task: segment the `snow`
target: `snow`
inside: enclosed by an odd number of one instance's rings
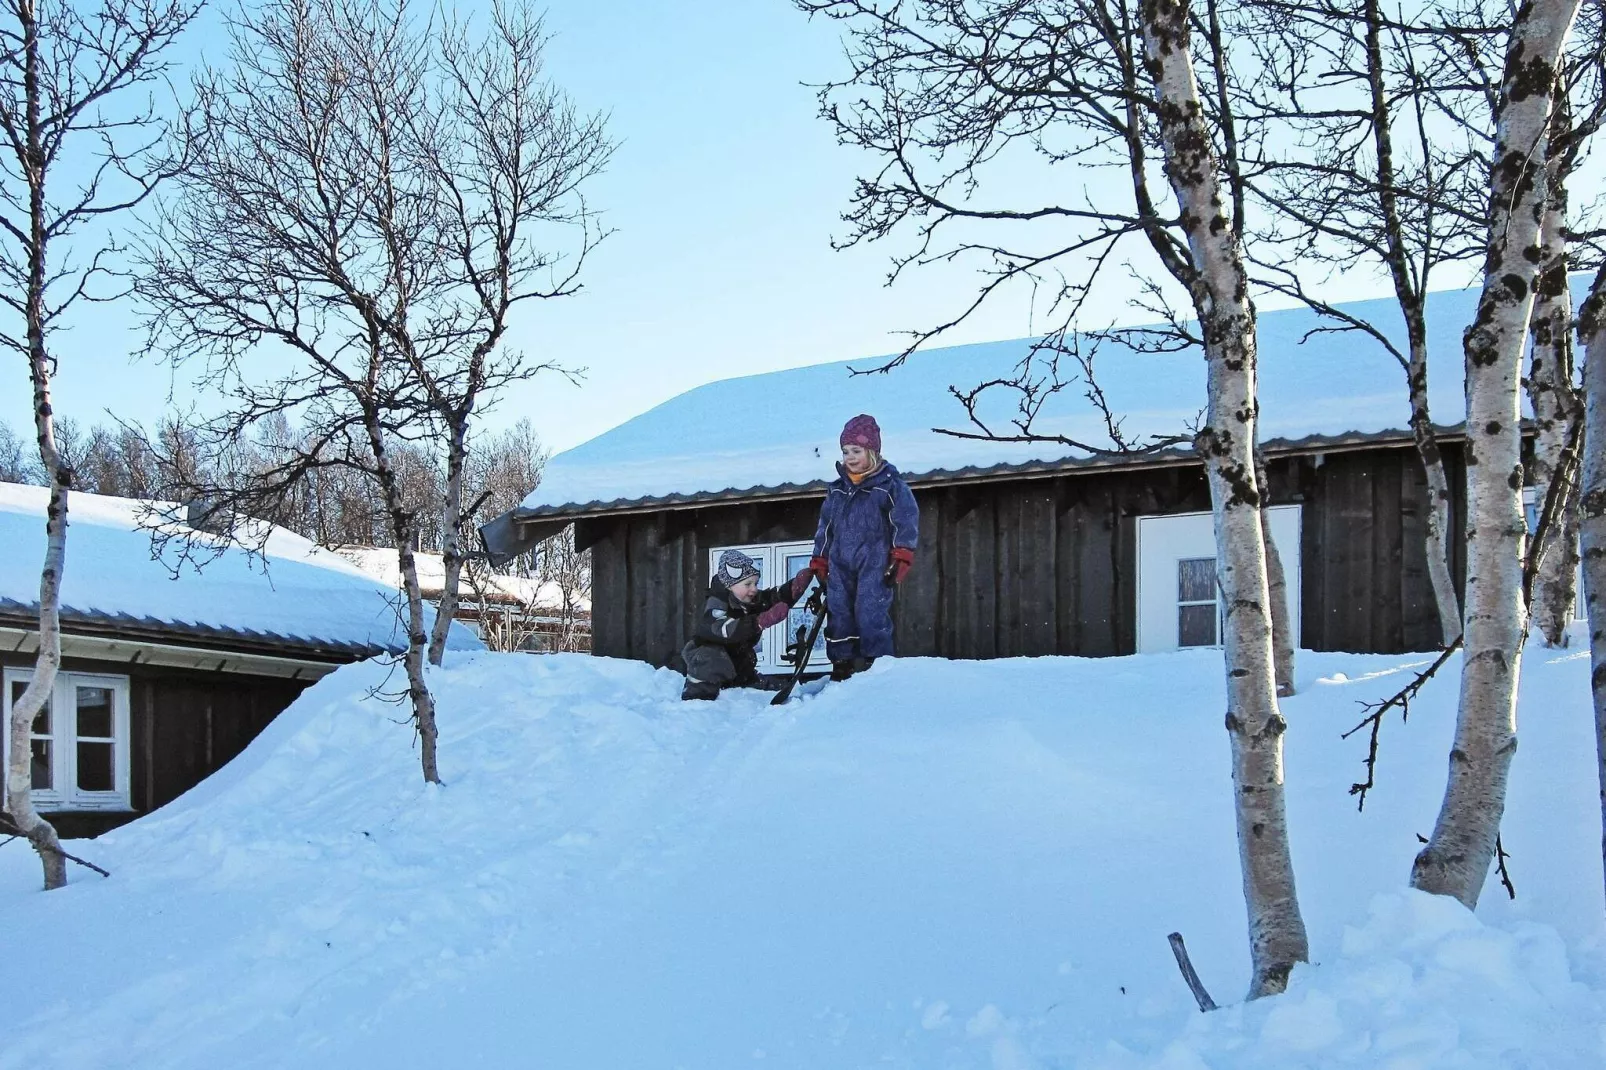
[[[783,487],[833,478],[841,426],[860,411],[874,414],[883,430],[884,453],[906,475],[1086,457],[1085,452],[1054,443],[1016,444],[967,441],[940,434],[934,428],[973,430],[949,386],[967,390],[1000,376],[1008,377],[1030,346],[1028,339],[924,350],[892,373],[853,376],[850,369],[877,369],[886,357],[831,363],[721,381],[696,388],[548,461],[540,483],[521,504],[524,509],[560,508],[652,497]],[[1377,341],[1356,332],[1307,334],[1325,322],[1306,309],[1263,312],[1258,318],[1262,441],[1408,431],[1409,408],[1402,367]],[[1149,355],[1106,341],[1096,349],[1095,376],[1130,440],[1187,433],[1204,406],[1205,366],[1197,350]],[[1461,335],[1476,309],[1476,289],[1428,294],[1431,412],[1441,426],[1464,421]],[[1111,446],[1101,417],[1085,399],[1079,383],[1048,403],[1035,429],[1104,448]],[[1404,352],[1404,325],[1394,300],[1384,298],[1339,306],[1380,328]],[[1016,400],[1002,395],[981,410],[995,429],[1008,431]]]
[[[493,600],[500,598],[514,604],[542,609],[561,609],[565,601],[559,583],[496,572],[485,583]],[[335,547],[335,552],[354,564],[366,574],[397,590],[401,589],[400,567],[394,549],[352,545]],[[414,556],[422,592],[426,598],[438,598],[444,588],[445,569],[443,556],[439,553],[417,552]],[[575,608],[583,612],[590,612],[590,599],[582,597],[577,599]],[[459,596],[470,599],[473,595],[465,577]]]
[[[196,535],[201,544],[216,546],[218,556],[198,567],[181,559],[177,541],[157,552],[152,543],[152,527],[167,523],[175,533],[189,530],[164,519],[176,509],[171,504],[73,492],[69,497],[67,553],[61,596],[64,611],[164,626],[254,635],[301,643],[395,649],[406,647],[396,592],[337,555],[286,529],[273,527],[259,556],[210,536]],[[0,604],[11,603],[37,612],[40,570],[44,552],[48,488],[0,483],[0,543],[9,549],[0,566]],[[454,624],[448,644],[456,650],[481,646],[469,629]]]
[[[1379,787],[1361,814],[1347,792],[1364,752],[1337,737],[1359,717],[1357,703],[1391,694],[1429,657],[1302,653],[1287,738],[1288,802],[1297,871],[1315,963],[1296,970],[1286,996],[1242,1005],[1248,970],[1218,655],[1208,650],[1101,660],[887,661],[846,685],[809,684],[802,700],[773,711],[760,694],[728,694],[713,704],[680,704],[677,676],[640,665],[582,656],[456,655],[429,676],[439,700],[443,788],[421,783],[412,739],[384,692],[402,685],[378,663],[345,667],[314,686],[229,766],[168,807],[74,850],[113,870],[109,881],[76,869],[66,891],[38,893],[38,862],[16,842],[0,850],[0,960],[13,965],[0,1070],[79,1068],[726,1067],[1147,1070],[1597,1068],[1606,1057],[1606,938],[1587,655],[1528,648],[1522,686],[1523,724],[1504,832],[1520,897],[1511,903],[1492,880],[1477,913],[1403,889],[1411,860],[1438,807],[1453,719],[1457,662],[1424,690],[1407,725],[1387,725]],[[1165,936],[1180,929],[1222,1011],[1200,1016],[1174,968]]]

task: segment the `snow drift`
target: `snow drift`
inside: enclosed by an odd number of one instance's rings
[[[1505,835],[1520,895],[1514,904],[1492,885],[1477,916],[1401,887],[1438,804],[1454,708],[1454,663],[1386,737],[1380,787],[1361,815],[1347,793],[1363,752],[1336,737],[1358,717],[1356,702],[1391,693],[1423,658],[1303,654],[1288,743],[1290,828],[1316,964],[1297,970],[1287,996],[1200,1016],[1175,970],[1164,935],[1179,928],[1218,1002],[1240,999],[1248,965],[1216,653],[968,663],[902,660],[773,712],[759,695],[732,694],[705,706],[677,702],[679,678],[638,665],[577,656],[459,655],[430,677],[440,700],[443,789],[422,785],[391,670],[373,663],[344,668],[316,685],[227,768],[167,808],[80,848],[115,874],[106,881],[76,870],[68,890],[40,895],[36,860],[18,843],[0,849],[0,960],[12,966],[1,1068],[165,1067],[919,1067],[923,1068],[1598,1067],[1606,1056],[1606,981],[1587,655],[1529,650],[1522,699],[1524,723]]]

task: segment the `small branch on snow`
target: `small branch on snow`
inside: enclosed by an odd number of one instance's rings
[[[1497,851],[1497,872],[1509,899],[1516,900],[1516,891],[1508,867],[1507,862],[1510,856],[1504,849],[1502,840],[1498,832],[1496,845]]]
[[[1192,964],[1182,936],[1179,932],[1173,932],[1167,937],[1181,973],[1199,1006],[1201,1012],[1207,1012],[1219,1009],[1204,987]]]
[[[1367,794],[1376,784],[1375,775],[1379,752],[1380,731],[1383,720],[1389,710],[1398,707],[1402,714],[1402,723],[1409,718],[1409,704],[1425,685],[1461,646],[1462,638],[1458,636],[1454,642],[1442,652],[1428,668],[1416,676],[1409,684],[1387,700],[1376,703],[1360,703],[1368,713],[1359,723],[1340,736],[1344,741],[1364,728],[1370,728],[1368,754],[1364,763],[1367,774],[1366,781],[1352,784],[1349,790],[1351,795],[1358,795],[1358,810],[1363,811]]]
[[[92,863],[57,848],[42,848],[51,851],[64,859],[94,871],[106,879],[112,877],[110,872]],[[5,832],[11,834],[5,842],[9,843],[12,839],[25,838],[26,834],[12,821],[9,815],[0,812],[0,832]]]

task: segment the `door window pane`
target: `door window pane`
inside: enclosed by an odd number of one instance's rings
[[[31,783],[34,790],[51,790],[54,786],[51,755],[52,751],[51,741],[47,739],[32,739],[31,744]]]
[[[1215,602],[1203,605],[1179,606],[1179,647],[1215,646],[1217,642],[1216,630],[1217,616],[1217,608]]]
[[[76,690],[77,722],[77,735],[81,738],[111,739],[113,735],[113,693],[111,689],[103,687],[78,686]]]
[[[114,768],[114,745],[109,742],[81,742],[77,743],[77,787],[83,791],[109,792],[115,789]]]
[[[1195,603],[1216,600],[1216,591],[1215,560],[1211,558],[1182,559],[1178,563],[1178,603]]]
[[[38,736],[49,736],[51,732],[51,704],[47,701],[35,718],[31,730],[32,734]],[[27,681],[13,680],[11,686],[11,697],[12,709],[20,701],[28,686]]]
[[[814,623],[815,615],[803,605],[819,581],[814,579],[789,613],[786,622],[786,654],[795,657],[795,650],[805,642]],[[786,554],[784,573],[788,578],[808,566],[812,554],[808,552]],[[809,661],[823,661],[825,657],[825,639],[823,630],[817,638]]]

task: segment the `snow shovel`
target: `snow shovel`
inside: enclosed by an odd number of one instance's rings
[[[820,583],[804,605],[815,614],[815,619],[802,644],[796,648],[794,655],[795,667],[790,677],[781,689],[771,700],[771,706],[785,705],[806,670],[817,639],[826,617],[826,608],[824,602],[824,586]]]

